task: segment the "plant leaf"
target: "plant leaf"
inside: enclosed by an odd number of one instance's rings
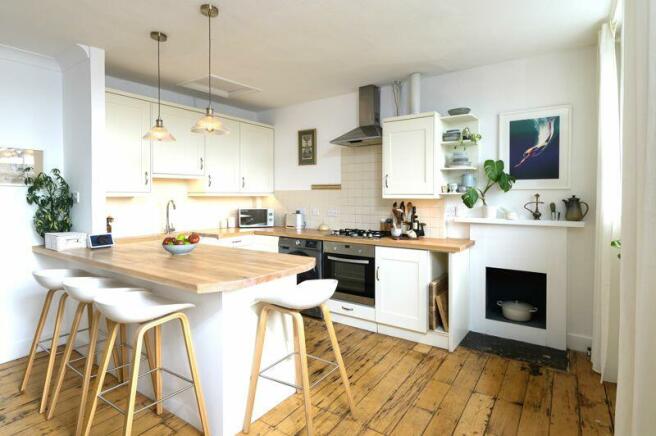
[[[461,197],[464,204],[469,208],[473,208],[479,198],[479,195],[476,189],[472,187],[471,187],[467,189],[467,190]]]

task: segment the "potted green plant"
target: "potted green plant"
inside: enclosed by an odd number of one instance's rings
[[[465,205],[469,208],[473,208],[480,198],[484,206],[484,214],[485,218],[496,218],[497,212],[497,207],[488,205],[486,201],[486,195],[489,190],[496,185],[504,192],[508,192],[516,180],[514,176],[504,172],[504,163],[500,160],[486,160],[484,163],[484,172],[488,179],[486,186],[482,189],[473,187],[469,187],[465,193],[461,197]]]
[[[42,172],[32,178],[29,174],[31,167],[24,170],[25,183],[28,187],[26,197],[27,203],[36,205],[36,209],[33,221],[36,232],[42,237],[48,232],[63,232],[70,231],[72,227],[72,222],[70,214],[71,209],[74,203],[72,194],[69,185],[61,175],[60,170],[55,168],[51,171],[51,175]]]

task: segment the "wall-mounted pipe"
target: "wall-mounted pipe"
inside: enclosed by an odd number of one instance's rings
[[[409,89],[409,93],[410,113],[413,114],[420,113],[421,111],[420,97],[421,91],[421,74],[416,72],[411,74],[410,73],[409,82],[410,84]]]

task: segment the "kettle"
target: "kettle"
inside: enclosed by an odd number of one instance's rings
[[[568,199],[562,199],[566,206],[565,219],[569,221],[582,221],[587,214],[589,210],[589,205],[585,202],[582,201],[574,195]],[[581,204],[585,206],[585,212],[582,212]]]
[[[285,226],[289,228],[294,228],[298,230],[301,230],[305,228],[305,218],[303,214],[299,209],[294,213],[290,213],[286,214],[285,221]]]

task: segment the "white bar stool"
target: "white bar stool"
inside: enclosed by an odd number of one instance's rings
[[[37,283],[48,290],[44,301],[31,346],[22,382],[18,392],[21,393],[26,389],[32,370],[38,347],[49,354],[44,384],[40,406],[40,413],[44,412],[46,408],[48,393],[60,338],[67,336],[68,334],[60,335],[61,324],[63,317],[66,299],[65,293],[61,298],[58,305],[52,337],[47,339],[41,340],[41,336],[46,322],[53,298],[57,292],[63,290],[63,280],[67,278],[91,276],[91,274],[82,270],[74,269],[45,269],[36,271],[32,273]],[[50,349],[46,348],[43,343],[50,342]]]
[[[290,386],[303,391],[307,431],[308,436],[313,435],[312,412],[312,407],[310,395],[310,389],[321,381],[336,369],[339,369],[340,374],[352,416],[355,412],[349,381],[333,326],[330,312],[325,303],[333,294],[337,286],[337,280],[331,279],[307,280],[284,292],[280,292],[259,300],[260,303],[265,303],[260,312],[256,341],[256,347],[253,360],[246,412],[243,427],[243,433],[249,433],[258,379],[261,377]],[[294,323],[295,352],[291,353],[260,371],[261,361],[266,329],[267,318],[270,311],[274,311],[291,315]],[[306,350],[303,318],[299,311],[320,306],[330,339],[336,362],[332,362],[307,354]],[[263,374],[292,355],[296,355],[296,385]],[[310,386],[309,379],[307,357],[330,364],[334,368]],[[299,387],[299,378],[301,383]]]
[[[123,293],[114,293],[110,291],[95,298],[94,304],[98,313],[105,316],[109,324],[107,338],[93,391],[93,397],[84,428],[84,436],[89,435],[92,426],[98,399],[108,404],[125,415],[123,434],[130,435],[135,414],[155,406],[159,415],[162,411],[162,402],[192,387],[194,388],[203,433],[209,436],[209,430],[205,404],[197,368],[197,364],[192,342],[188,318],[182,311],[195,306],[190,303],[180,303],[159,297],[148,291],[142,291]],[[139,324],[134,341],[130,379],[103,391],[103,385],[110,358],[119,327],[128,324]],[[191,379],[161,367],[161,325],[176,319],[180,321],[186,348],[191,375]],[[135,411],[136,397],[138,378],[149,374],[154,378],[155,401]],[[164,397],[162,395],[161,371],[186,381],[188,385]],[[129,385],[129,394],[127,410],[123,410],[104,397],[105,394],[127,384]],[[142,346],[145,342],[148,355],[154,354],[150,371],[140,375],[139,371]],[[85,371],[82,396],[83,400],[87,397],[92,365],[88,361]],[[150,351],[146,333],[153,328],[155,335],[155,349]],[[92,337],[97,338],[98,324],[96,320]],[[98,318],[94,313],[94,321]]]
[[[66,296],[78,302],[73,320],[70,334],[61,360],[57,378],[48,409],[46,420],[53,417],[59,395],[63,384],[68,367],[82,378],[84,374],[76,369],[72,364],[86,358],[91,365],[95,360],[97,339],[92,339],[94,322],[99,322],[93,319],[93,306],[94,299],[105,292],[110,291],[114,293],[125,292],[144,291],[143,288],[128,287],[124,284],[114,279],[101,277],[79,277],[75,278],[68,278],[63,281]],[[85,308],[91,321],[89,325],[89,341],[87,355],[71,360],[71,355],[75,345],[77,331]],[[116,367],[121,366],[127,359],[127,353],[122,353],[123,357],[119,358],[118,353],[114,350],[114,362]],[[80,427],[82,422],[77,422]]]

